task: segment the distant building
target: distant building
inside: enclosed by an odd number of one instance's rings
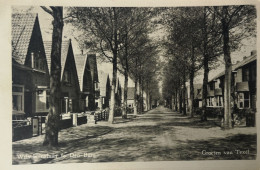
[[[256,80],[257,76],[256,75],[257,70],[256,65],[256,51],[252,51],[250,56],[244,57],[242,61],[238,62],[232,66],[232,76],[231,87],[232,105],[237,104],[237,107],[241,109],[246,108],[251,108],[256,109],[256,89],[257,91]],[[224,85],[225,71],[223,71],[212,78],[210,78],[207,87],[208,92],[207,101],[207,107],[224,107]],[[202,92],[201,87],[195,99],[199,102],[199,107],[201,107]]]

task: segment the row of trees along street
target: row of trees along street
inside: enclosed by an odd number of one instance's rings
[[[225,69],[224,102],[224,128],[228,129],[232,127],[231,122],[231,109],[230,105],[231,95],[231,58],[230,53],[241,48],[241,41],[246,38],[255,35],[256,15],[256,10],[254,6],[212,6],[210,7],[190,7],[168,8],[128,8],[108,7],[104,8],[82,7],[72,7],[66,8],[66,16],[63,18],[63,7],[42,7],[43,10],[53,16],[53,28],[51,57],[50,94],[50,107],[46,129],[46,133],[44,144],[54,146],[58,144],[58,133],[59,129],[58,124],[60,112],[59,100],[60,96],[60,72],[61,68],[60,64],[63,23],[72,25],[79,34],[76,38],[82,49],[90,49],[99,54],[104,60],[104,62],[111,62],[113,66],[111,98],[109,117],[109,122],[113,123],[114,119],[115,103],[115,89],[117,81],[117,73],[120,72],[125,76],[123,102],[123,118],[127,118],[127,90],[129,77],[134,80],[135,85],[134,110],[134,115],[137,115],[137,103],[142,107],[137,100],[137,84],[140,84],[139,97],[142,101],[143,91],[148,95],[146,96],[148,108],[152,107],[149,99],[159,96],[158,88],[158,72],[163,72],[163,95],[165,99],[173,96],[173,102],[184,100],[182,106],[180,102],[180,107],[184,107],[179,111],[186,115],[185,97],[181,98],[181,94],[186,92],[185,83],[189,78],[190,86],[190,106],[191,118],[194,114],[193,104],[194,98],[194,90],[193,83],[196,71],[203,69],[204,73],[202,95],[202,104],[203,110],[201,114],[201,120],[206,122],[207,118],[205,112],[206,106],[208,75],[210,69],[214,67],[220,56],[224,56]],[[161,28],[165,38],[161,42],[151,38],[158,27]],[[165,61],[163,71],[159,69],[159,60],[158,55],[162,50],[165,54]]]
[[[143,105],[142,100],[143,92],[146,91],[147,108],[151,108],[151,99],[159,96],[157,74],[158,46],[150,37],[154,30],[150,20],[158,14],[158,10],[151,8],[121,8],[111,7],[107,8],[75,7],[66,8],[67,12],[65,17],[63,17],[63,7],[42,7],[43,10],[53,16],[53,28],[52,45],[51,58],[50,109],[47,117],[46,130],[44,145],[56,146],[58,143],[58,133],[59,129],[58,124],[60,112],[59,100],[60,94],[60,75],[61,65],[60,61],[61,55],[61,46],[63,23],[72,25],[80,34],[76,38],[82,49],[90,49],[101,55],[99,56],[104,58],[104,62],[112,62],[113,68],[109,118],[108,122],[113,123],[114,119],[115,105],[115,91],[117,80],[117,75],[118,71],[125,76],[123,102],[123,118],[127,118],[127,99],[128,81],[129,77],[134,80],[135,85],[134,100],[134,115],[137,115],[137,106],[138,102],[142,110]],[[138,83],[140,87],[139,94],[139,103],[137,98],[137,87]]]
[[[193,83],[195,74],[198,70],[203,69],[202,106],[201,120],[206,121],[207,117],[205,112],[206,108],[207,90],[208,76],[210,69],[214,68],[217,62],[221,56],[224,56],[225,69],[224,92],[224,129],[229,129],[232,127],[231,120],[231,78],[232,64],[230,54],[241,47],[241,41],[249,37],[255,37],[256,15],[256,10],[254,6],[241,6],[233,6],[199,7],[167,8],[162,12],[160,24],[162,24],[167,34],[163,42],[165,49],[165,53],[167,64],[164,68],[163,94],[164,98],[171,98],[173,95],[173,103],[179,102],[180,113],[181,111],[186,116],[186,108],[184,95],[186,90],[185,82],[189,79],[190,87],[190,116],[193,117],[194,113],[194,87]]]

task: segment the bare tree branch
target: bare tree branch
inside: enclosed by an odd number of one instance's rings
[[[46,12],[53,16],[53,11],[52,11],[46,7],[45,6],[41,6],[42,9]]]

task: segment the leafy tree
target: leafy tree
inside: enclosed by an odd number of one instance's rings
[[[199,55],[198,50],[200,44],[201,38],[200,27],[201,29],[201,8],[168,8],[164,13],[162,22],[165,28],[168,33],[167,39],[164,43],[167,50],[167,55],[179,58],[176,62],[182,65],[182,69],[179,70],[179,74],[183,77],[180,81],[182,82],[183,89],[183,94],[178,96],[182,96],[183,110],[184,114],[186,114],[186,103],[185,101],[186,89],[185,82],[189,74],[190,86],[190,95],[191,99],[189,103],[190,103],[190,110],[191,118],[193,114],[194,87],[193,86],[194,74],[201,66],[200,62],[201,58],[201,55]]]
[[[131,69],[131,62],[131,58],[134,58],[133,54],[137,52],[134,51],[142,50],[142,47],[136,47],[135,43],[138,43],[140,35],[141,36],[147,34],[150,32],[149,28],[149,22],[153,14],[150,8],[123,8],[124,12],[123,20],[124,24],[121,31],[121,40],[122,38],[121,45],[119,51],[119,61],[122,66],[123,70],[123,74],[125,78],[124,81],[124,87],[123,104],[124,102],[122,117],[125,118],[127,117],[126,113],[127,103],[128,76]]]
[[[120,47],[121,41],[122,31],[124,24],[123,18],[125,12],[123,8],[109,7],[104,8],[90,7],[71,7],[68,11],[68,17],[70,18],[67,22],[71,23],[81,31],[83,32],[82,36],[86,39],[90,38],[87,36],[90,35],[92,42],[87,41],[83,43],[88,43],[98,52],[99,52],[108,60],[113,64],[112,86],[111,91],[111,100],[109,116],[109,122],[113,123],[114,119],[115,103],[115,89],[117,80],[117,76],[118,52]]]

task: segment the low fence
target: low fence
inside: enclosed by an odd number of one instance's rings
[[[13,139],[11,140],[15,141],[25,139],[44,134],[46,133],[45,130],[46,116],[40,116],[38,117],[30,117],[26,119],[22,120],[13,120],[12,123],[13,124],[12,129],[12,135]],[[60,130],[68,128],[75,126],[77,126],[88,123],[95,123],[98,121],[107,121],[108,119],[109,114],[108,110],[101,110],[101,111],[81,113],[77,113],[63,114],[60,116],[59,127]]]
[[[12,140],[15,141],[23,139],[26,139],[32,137],[33,133],[33,129],[32,125],[29,120],[13,120],[12,125]]]

